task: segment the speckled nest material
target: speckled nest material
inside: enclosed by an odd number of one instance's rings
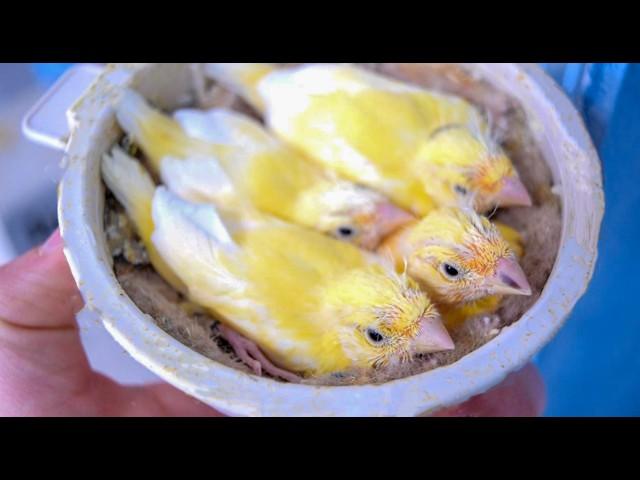
[[[524,236],[525,252],[521,264],[529,279],[533,293],[530,297],[514,296],[506,297],[497,313],[472,318],[451,333],[456,346],[455,350],[416,357],[412,362],[400,366],[383,368],[350,376],[305,378],[304,384],[341,385],[359,383],[379,383],[416,374],[452,363],[499,335],[501,329],[518,320],[524,312],[536,302],[551,272],[559,247],[561,231],[561,207],[559,197],[553,193],[553,182],[551,172],[535,142],[527,124],[525,113],[515,100],[498,91],[486,81],[475,77],[461,67],[451,64],[362,64],[361,66],[401,80],[428,88],[461,96],[480,108],[490,120],[494,133],[510,156],[534,201],[534,207],[502,210],[496,212],[492,218],[514,227]],[[237,358],[228,344],[218,334],[216,321],[187,302],[158,275],[149,264],[146,252],[136,237],[122,208],[108,191],[105,213],[105,229],[114,260],[115,274],[126,292],[141,310],[152,317],[162,329],[192,349],[220,363],[249,372],[249,368]],[[196,75],[195,96],[199,108],[227,107],[261,118],[239,98],[210,81]]]

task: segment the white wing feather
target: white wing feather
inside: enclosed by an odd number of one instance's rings
[[[273,325],[267,309],[252,296],[253,290],[250,283],[246,279],[242,252],[232,239],[216,209],[213,205],[194,204],[181,199],[163,187],[158,187],[153,202],[153,218],[156,225],[152,240],[158,251],[187,287],[189,296],[193,301],[222,315],[224,321],[240,331],[248,333],[252,332],[255,339],[261,338],[258,332],[269,332]]]
[[[221,202],[230,201],[235,195],[233,184],[217,160],[213,157],[201,158],[184,158],[164,157],[161,162],[160,175],[164,184],[173,192],[186,200],[194,202]]]
[[[154,196],[152,210],[155,229],[151,239],[162,257],[178,275],[188,288],[195,301],[208,305],[206,298],[222,296],[230,292],[242,292],[247,285],[241,278],[241,265],[237,262],[238,271],[231,272],[226,265],[230,265],[229,260],[238,249],[214,207],[209,204],[194,204],[179,198],[164,187],[158,187]]]

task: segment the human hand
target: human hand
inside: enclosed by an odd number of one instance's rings
[[[137,387],[122,386],[91,369],[81,343],[75,315],[82,307],[83,303],[62,252],[62,240],[57,230],[43,246],[0,268],[0,416],[221,416],[218,412],[167,384],[159,384]],[[536,369],[530,365],[519,372],[513,373],[499,386],[460,405],[439,411],[435,416],[532,416],[541,414],[545,403],[544,385]]]
[[[96,372],[92,371],[82,346],[75,315],[82,307],[83,303],[63,253],[61,238],[57,230],[44,245],[0,268],[0,416],[218,416],[216,411],[167,384],[158,384],[136,387],[125,387]]]
[[[542,377],[534,364],[529,364],[522,369],[507,376],[503,382],[483,394],[474,397],[459,405],[442,409],[432,416],[438,417],[530,417],[542,415],[546,404],[546,390]]]

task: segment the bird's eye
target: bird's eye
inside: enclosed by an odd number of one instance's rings
[[[458,277],[460,273],[458,269],[452,265],[447,263],[444,263],[442,268],[445,274],[446,275],[451,278],[456,278]]]
[[[346,226],[342,226],[337,229],[337,233],[340,238],[350,238],[354,236],[355,234],[355,229],[352,227]]]
[[[368,340],[372,343],[376,345],[377,345],[381,344],[384,340],[384,336],[381,334],[376,330],[372,328],[368,328],[366,331],[366,335]]]
[[[454,191],[459,194],[462,195],[467,195],[468,191],[466,188],[460,185],[456,184],[455,186],[454,184]]]

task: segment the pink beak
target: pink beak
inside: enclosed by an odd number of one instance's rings
[[[499,207],[520,206],[532,206],[532,200],[524,185],[518,177],[513,176],[505,179],[501,189],[494,198],[495,202]]]
[[[448,350],[453,350],[455,347],[454,343],[439,317],[422,317],[420,325],[420,329],[412,344],[415,353],[429,353]]]
[[[402,226],[415,219],[413,215],[389,202],[384,202],[376,205],[376,217],[380,238],[383,238],[390,234]]]
[[[514,259],[501,258],[498,262],[495,275],[489,282],[495,293],[498,294],[531,295],[531,288],[525,274],[517,261]]]

